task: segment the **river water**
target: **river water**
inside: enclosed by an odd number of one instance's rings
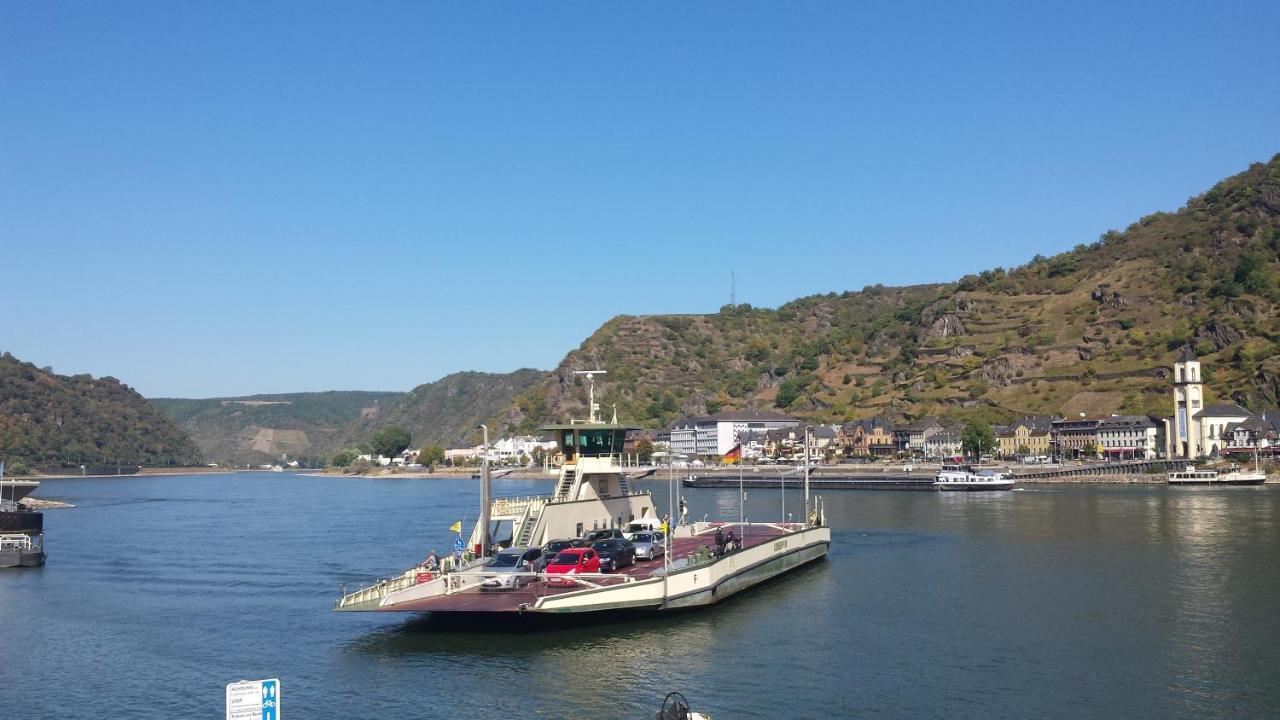
[[[39,492],[79,506],[45,513],[49,562],[43,569],[0,571],[0,715],[18,718],[221,717],[226,682],[275,676],[282,680],[282,714],[290,718],[650,718],[668,690],[679,690],[717,720],[782,717],[975,718],[1280,717],[1280,488],[1054,486],[987,495],[857,491],[825,492],[833,538],[830,559],[709,609],[682,615],[527,633],[456,631],[406,615],[332,613],[340,584],[401,569],[450,544],[449,524],[475,514],[477,482],[465,480],[367,480],[249,472],[235,475],[47,481]],[[691,516],[737,517],[737,490],[686,490]],[[775,519],[782,513],[779,491],[749,491],[746,513],[755,520]],[[549,493],[551,481],[498,480],[495,495]],[[797,510],[802,496],[791,489],[786,502]],[[665,499],[666,482],[646,485]]]

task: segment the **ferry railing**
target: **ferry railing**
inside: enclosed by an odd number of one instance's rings
[[[552,499],[550,495],[537,495],[539,496],[515,497],[507,497],[495,498],[491,503],[491,516],[520,516],[532,509],[539,510]]]
[[[501,578],[515,580],[514,587],[495,588],[495,593],[516,591],[530,592],[539,597],[564,593],[565,586],[584,586],[578,589],[594,589],[624,585],[643,579],[624,574],[594,573],[567,574],[526,572],[500,573],[477,571],[448,573],[444,577],[446,584],[444,594],[450,595],[478,588],[486,581]],[[555,592],[547,592],[548,588],[553,588]]]

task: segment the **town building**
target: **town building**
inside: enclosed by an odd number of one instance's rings
[[[1056,457],[1069,459],[1090,458],[1098,458],[1102,453],[1098,435],[1099,425],[1105,418],[1101,416],[1081,416],[1065,418],[1053,421],[1051,443]]]
[[[1144,415],[1114,415],[1100,420],[1096,426],[1097,442],[1103,455],[1110,459],[1155,459],[1163,454],[1165,446],[1164,424],[1161,420]]]
[[[1234,403],[1206,405],[1192,416],[1201,434],[1199,447],[1202,455],[1217,457],[1225,450],[1228,444],[1227,427],[1240,424],[1253,417],[1251,413]]]
[[[670,432],[673,452],[691,457],[708,456],[722,456],[739,443],[741,438],[750,433],[794,426],[800,422],[794,418],[772,412],[755,410],[723,411],[708,417],[683,419],[672,426]]]
[[[1050,416],[1030,416],[996,430],[997,453],[1004,458],[1014,458],[1026,456],[1049,456],[1052,452],[1052,425],[1054,418]]]
[[[896,450],[894,430],[886,419],[880,418],[871,418],[843,423],[839,430],[838,442],[845,457],[862,458],[892,456]]]
[[[947,461],[959,458],[963,456],[962,443],[963,425],[938,421],[925,427],[923,434],[923,446],[922,451],[925,458]]]
[[[1223,434],[1224,447],[1223,454],[1244,454],[1251,455],[1256,452],[1261,455],[1274,456],[1280,453],[1280,410],[1269,410],[1240,422],[1228,425]]]

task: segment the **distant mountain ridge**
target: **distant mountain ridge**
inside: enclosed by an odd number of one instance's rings
[[[94,378],[88,374],[68,376],[21,361],[7,352],[0,356],[0,459],[8,462],[11,473],[18,460],[30,466],[51,467],[66,465],[110,466],[115,465],[189,465],[201,462],[200,450],[180,428],[132,389],[112,377]]]
[[[337,391],[199,399],[156,398],[150,401],[188,432],[209,459],[224,463],[253,464],[277,461],[283,454],[311,465],[322,464],[340,449],[362,449],[376,430],[394,424],[410,430],[415,448],[433,442],[448,446],[479,443],[477,427],[547,375],[543,370],[523,369],[508,373],[458,372],[406,392]]]
[[[401,397],[376,416],[360,418],[343,429],[331,450],[347,447],[360,447],[378,428],[397,424],[411,432],[414,448],[430,443],[440,443],[447,447],[480,444],[480,433],[476,426],[486,421],[548,375],[545,371],[525,368],[508,373],[464,372],[453,373],[439,380],[418,386]]]
[[[544,421],[586,416],[586,392],[574,370],[607,369],[596,385],[607,415],[616,402],[619,416],[657,429],[684,415],[711,414],[721,409],[770,408],[822,422],[881,415],[911,419],[928,414],[1005,421],[1020,415],[1076,412],[1171,413],[1168,370],[1179,347],[1192,344],[1208,369],[1208,393],[1254,408],[1280,404],[1280,157],[1222,181],[1175,212],[1147,215],[1122,232],[1108,231],[1095,242],[1048,258],[1037,256],[1016,269],[998,268],[945,284],[898,287],[869,286],[859,291],[805,297],[772,310],[736,304],[709,315],[616,316],[569,353],[558,367],[495,416],[492,425],[506,432],[528,431]],[[832,247],[831,262],[840,261],[840,248]]]
[[[149,401],[185,430],[194,440],[206,458],[216,462],[231,464],[256,464],[277,461],[282,455],[316,464],[322,463],[345,428],[365,415],[375,415],[401,397],[405,393],[368,391],[327,391],[198,399],[154,398]]]

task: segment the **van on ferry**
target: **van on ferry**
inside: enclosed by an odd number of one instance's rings
[[[661,527],[661,519],[653,517],[635,519],[626,526],[623,535],[628,540],[634,540],[634,536],[638,534],[658,532]]]

